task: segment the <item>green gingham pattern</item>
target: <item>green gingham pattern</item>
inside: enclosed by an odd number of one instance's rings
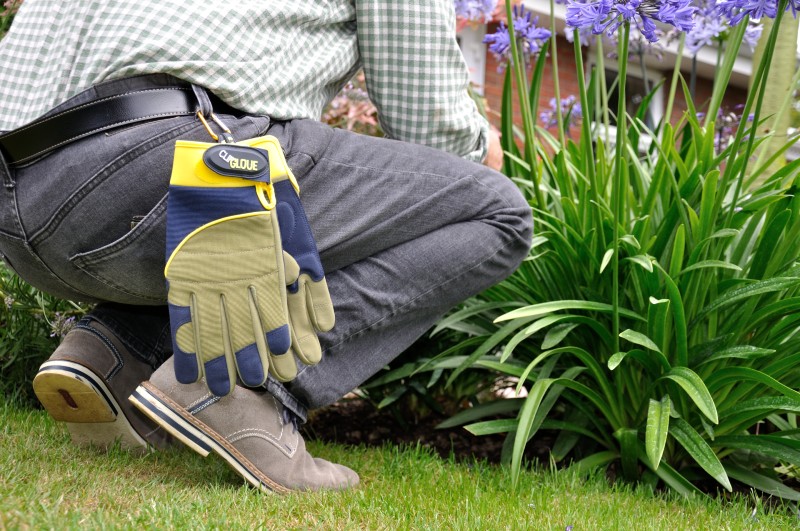
[[[304,118],[319,119],[324,107],[363,63],[370,95],[377,107],[383,129],[392,138],[430,145],[474,160],[484,159],[488,126],[467,93],[468,72],[455,38],[453,0],[241,0],[237,1],[161,0],[95,0],[76,2],[60,0],[25,0],[8,34],[0,43],[0,131],[14,129],[29,122],[70,97],[98,82],[148,73],[168,73],[208,88],[233,107],[279,119]]]

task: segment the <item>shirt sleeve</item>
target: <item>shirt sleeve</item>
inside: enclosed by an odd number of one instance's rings
[[[356,0],[356,19],[359,48],[369,94],[378,111],[381,127],[388,137],[438,148],[474,161],[483,161],[488,149],[488,124],[478,111],[467,90],[469,80],[468,69],[456,39],[454,4],[452,0]]]

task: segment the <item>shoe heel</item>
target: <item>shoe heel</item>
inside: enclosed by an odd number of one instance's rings
[[[75,444],[86,446],[98,446],[106,448],[118,441],[122,447],[132,449],[147,449],[147,444],[132,427],[121,411],[119,405],[103,382],[89,370],[76,363],[61,360],[43,363],[33,382],[34,392],[41,403],[54,420],[65,423]]]

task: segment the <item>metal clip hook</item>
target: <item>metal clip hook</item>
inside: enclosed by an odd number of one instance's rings
[[[211,118],[222,130],[221,136],[214,133],[209,124],[203,115],[201,110],[198,110],[196,114],[210,136],[216,141],[222,143],[234,143],[235,141],[230,130],[213,112],[208,114]]]

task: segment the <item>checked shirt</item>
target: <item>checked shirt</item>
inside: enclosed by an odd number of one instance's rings
[[[364,68],[369,94],[378,109],[382,130],[392,138],[428,145],[478,161],[485,156],[487,126],[467,92],[468,72],[456,40],[453,0],[183,0],[25,0],[7,36],[0,42],[0,131],[13,129],[29,122],[70,97],[98,82],[148,73],[166,73],[205,87],[232,106],[250,113],[268,115],[276,119],[320,118],[323,108],[360,67]]]

